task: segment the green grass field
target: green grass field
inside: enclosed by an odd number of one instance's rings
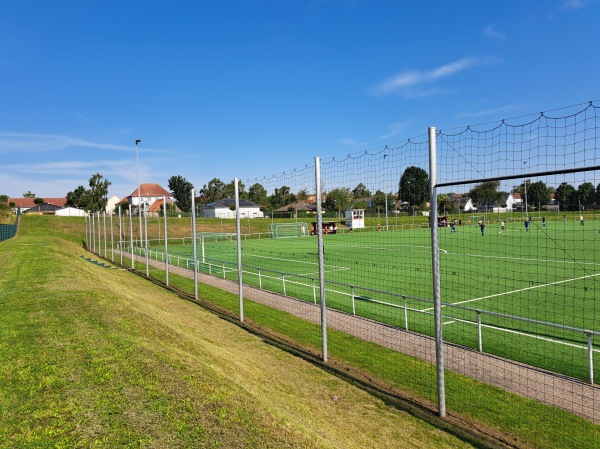
[[[473,348],[481,347],[485,351],[589,381],[588,334],[573,329],[599,331],[600,306],[596,300],[600,276],[600,221],[588,220],[583,226],[577,221],[548,221],[545,227],[537,217],[526,232],[522,221],[509,222],[503,232],[498,223],[487,224],[483,237],[478,225],[460,226],[454,234],[447,228],[439,228],[439,241],[444,339]],[[433,336],[431,236],[428,229],[398,231],[342,233],[324,236],[326,291],[327,306]],[[243,240],[242,253],[244,282],[308,301],[319,301],[317,238],[307,236],[298,238]],[[220,240],[198,245],[199,268],[216,276],[237,280],[236,242]],[[192,258],[193,246],[169,244],[170,261],[184,265]],[[164,251],[164,247],[153,245],[152,251]],[[595,372],[600,368],[600,363],[594,360]],[[594,359],[600,347],[594,345]]]
[[[334,330],[329,331],[331,354],[340,372],[361,373],[376,390],[383,386],[408,402],[374,401],[349,386],[298,356],[272,346],[260,331],[246,332],[176,294],[125,270],[103,267],[85,260],[94,256],[80,247],[85,232],[82,218],[25,215],[16,238],[5,241],[0,249],[0,295],[4,319],[0,334],[1,357],[0,396],[0,447],[305,447],[479,447],[521,447],[550,449],[595,448],[600,440],[599,426],[568,412],[494,387],[450,371],[446,372],[448,419],[435,418],[435,367],[417,359]],[[287,335],[297,346],[319,351],[321,341],[318,325],[249,300],[245,306],[249,318],[268,335]],[[202,284],[202,300],[235,315],[239,297]],[[194,292],[193,280],[171,274],[171,284],[180,291]],[[151,266],[151,276],[164,280],[164,272]],[[421,426],[415,416],[426,421]]]

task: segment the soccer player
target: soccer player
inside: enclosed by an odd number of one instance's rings
[[[501,221],[501,231],[505,231],[505,222],[503,221]]]
[[[528,231],[529,225],[529,221],[527,220],[525,220],[525,227],[526,231]]]
[[[542,218],[542,227],[546,227],[546,218],[544,215]]]
[[[580,224],[583,225],[584,225],[584,219],[583,215],[580,215]]]
[[[479,225],[481,230],[481,235],[484,236],[485,223],[483,221],[479,221]]]

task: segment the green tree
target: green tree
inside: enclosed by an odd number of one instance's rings
[[[301,189],[297,194],[296,197],[298,200],[305,201],[308,199],[308,195],[306,190],[305,189]]]
[[[588,208],[593,207],[594,202],[595,198],[595,188],[591,182],[584,182],[579,186],[577,190],[577,194],[579,202],[579,205]]]
[[[8,195],[0,195],[0,203],[7,203],[9,199]]]
[[[225,185],[224,192],[225,198],[235,198],[235,180],[234,178],[229,184]],[[245,189],[245,185],[239,179],[238,182],[238,192],[241,199],[244,195]]]
[[[337,188],[333,189],[326,194],[326,198],[323,204],[324,210],[336,211],[339,213],[348,209],[351,203],[350,199],[351,199],[350,189],[345,187],[343,188]]]
[[[355,199],[360,199],[367,198],[371,196],[371,194],[370,190],[366,188],[366,186],[362,183],[360,183],[352,190],[352,194]]]
[[[267,203],[267,192],[265,188],[259,183],[254,183],[249,189],[249,199],[253,202],[257,204],[265,206]]]
[[[374,207],[378,212],[385,211],[386,207],[386,198],[387,200],[387,206],[388,210],[394,208],[395,204],[395,200],[392,194],[386,194],[378,189],[373,197],[372,202]]]
[[[191,212],[192,204],[191,193],[193,189],[193,184],[185,179],[184,177],[178,175],[176,176],[172,176],[168,181],[168,186],[172,193],[176,204],[178,208],[182,211],[187,212]]]
[[[207,203],[211,203],[218,200],[222,199],[226,197],[225,190],[226,185],[218,178],[214,178],[206,184],[205,184],[199,192],[203,202]]]
[[[545,206],[550,200],[550,194],[546,185],[543,181],[537,181],[528,186],[527,190],[528,200],[529,203],[535,206]]]
[[[474,202],[480,204],[478,203],[492,204],[500,200],[502,194],[498,190],[500,183],[499,181],[486,181],[479,184],[474,187],[469,191],[469,195]]]
[[[85,210],[91,213],[99,212],[105,210],[107,202],[108,188],[112,183],[108,180],[103,178],[102,174],[96,173],[89,180],[89,188],[86,192],[85,199]]]
[[[398,198],[409,203],[411,205],[419,205],[425,202],[429,196],[429,178],[426,171],[418,167],[412,166],[406,168],[401,177],[399,184]]]
[[[34,204],[38,205],[39,206],[45,203],[45,200],[42,198],[35,198],[34,200]]]
[[[270,202],[272,209],[277,209],[291,203],[295,201],[295,195],[292,194],[289,186],[284,185],[280,188],[275,188],[274,194],[270,198]]]
[[[32,191],[28,191],[22,194],[24,195],[21,195],[25,198],[36,198],[36,194],[31,192]]]
[[[556,190],[555,194],[555,198],[558,202],[559,206],[563,208],[563,210],[567,210],[569,205],[572,205],[576,203],[576,191],[574,187],[566,182],[562,182]]]
[[[437,200],[438,212],[449,212],[453,209],[453,205],[452,201],[448,195],[446,194],[438,194],[437,196]]]
[[[78,207],[85,208],[85,201],[87,192],[84,186],[78,186],[75,190],[67,193],[66,197],[66,201],[65,205],[69,207]]]

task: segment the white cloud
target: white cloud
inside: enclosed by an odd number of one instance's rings
[[[355,138],[349,137],[344,137],[346,138],[342,138],[336,139],[336,142],[344,145],[356,147],[359,146],[363,146],[366,144],[363,142],[359,142],[354,139]]]
[[[394,123],[388,126],[387,130],[384,134],[380,136],[380,139],[387,139],[389,138],[406,132],[410,125],[408,122],[404,121],[405,122],[400,122]]]
[[[505,39],[505,35],[497,31],[493,25],[489,25],[485,27],[483,31],[483,35],[490,38],[501,40],[501,39]]]
[[[523,109],[526,106],[518,104],[513,104],[472,112],[463,112],[456,114],[455,118],[458,119],[475,118],[488,116],[492,115],[497,116],[500,114],[511,113],[515,111]]]
[[[408,96],[424,96],[421,94],[416,94],[410,91],[410,88],[429,83],[457,74],[473,67],[485,64],[497,62],[497,58],[463,58],[428,71],[406,71],[388,79],[374,88],[373,93],[383,95],[400,92]],[[437,92],[437,89],[429,89],[427,95]]]
[[[73,147],[115,151],[133,151],[133,145],[129,146],[92,142],[77,138],[67,136],[23,133],[8,132],[0,131],[0,153],[17,151],[26,152],[46,152],[72,148]]]
[[[587,5],[588,2],[584,0],[563,0],[562,6],[564,9],[571,10],[578,10],[582,8]]]

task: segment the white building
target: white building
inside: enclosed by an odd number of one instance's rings
[[[117,196],[113,195],[110,199],[108,199],[105,209],[106,213],[110,214],[114,213],[115,207],[120,201],[120,200]]]
[[[228,199],[223,199],[207,204],[200,210],[201,216],[204,218],[217,218],[232,219],[236,217],[235,210],[235,199],[227,198]],[[261,206],[248,200],[239,200],[240,214],[240,218],[263,218],[264,214],[260,209]]]
[[[364,209],[349,209],[345,211],[345,224],[351,229],[359,229],[365,227],[364,214]]]
[[[137,206],[141,203],[147,208],[151,206],[156,201],[165,197],[172,200],[172,194],[158,184],[147,183],[149,184],[141,184],[139,190],[139,194],[137,189],[125,198],[133,206]]]
[[[84,210],[76,208],[70,207],[64,207],[66,208],[59,209],[55,211],[55,215],[58,216],[66,216],[79,217],[83,217],[87,215],[87,214]]]

